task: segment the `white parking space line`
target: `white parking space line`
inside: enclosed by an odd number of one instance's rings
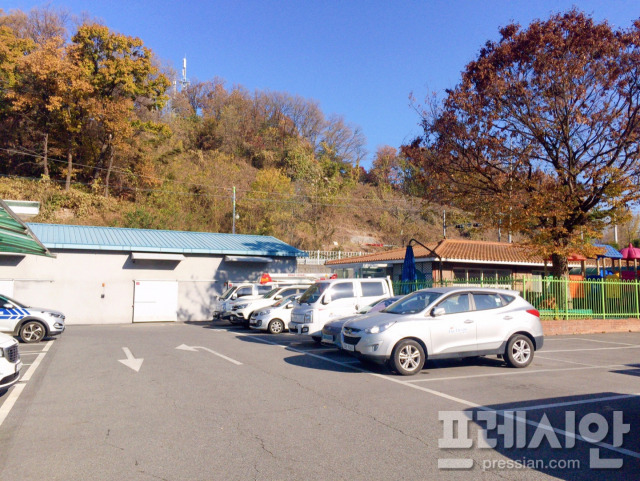
[[[636,349],[640,348],[640,345],[633,344],[633,345],[624,346],[618,347],[613,347],[591,348],[574,349],[558,350],[545,350],[540,352],[548,353],[573,352],[594,351],[613,350]]]
[[[26,384],[15,384],[6,399],[0,406],[0,426],[1,426],[10,412],[18,398],[22,392]]]
[[[631,346],[637,345],[638,344],[608,341],[600,340],[585,338],[573,338],[571,339],[563,339],[566,340],[579,340],[592,342],[609,344],[613,344]],[[545,339],[546,343],[547,339]]]
[[[545,356],[536,355],[535,358],[538,359],[550,360],[556,362],[560,362],[578,365],[592,367],[601,367],[597,365],[596,365],[579,362],[572,361],[554,358],[545,357]]]
[[[544,373],[554,372],[573,371],[597,369],[608,369],[613,368],[628,367],[627,365],[619,364],[612,364],[614,365],[590,366],[570,368],[550,368],[552,369],[523,370],[495,373],[482,374],[459,376],[453,376],[433,378],[417,379],[408,380],[403,382],[409,383],[430,382],[440,381],[459,380],[476,378],[493,377],[516,375],[520,375]]]
[[[25,383],[30,380],[42,360],[51,347],[53,341],[48,341],[40,351],[25,351],[19,350],[20,356],[31,355],[37,355],[36,359],[31,363],[23,363],[23,368],[28,365],[29,369],[21,377],[19,382],[12,387],[6,399],[0,405],[0,426],[1,426],[15,404],[24,389],[26,385]]]
[[[312,348],[308,349],[300,349],[301,351],[308,352],[328,352],[337,351],[337,349],[335,348]]]
[[[22,376],[21,380],[24,381],[29,381],[37,368],[46,354],[47,353],[41,352],[38,356],[30,366],[26,373]]]
[[[390,376],[375,373],[349,363],[334,360],[321,355],[287,346],[283,346],[275,342],[248,334],[240,333],[234,333],[241,336],[250,338],[263,343],[280,347],[290,351],[309,356],[334,364],[338,365],[373,376],[386,381],[398,384],[458,403],[469,408],[474,408],[479,410],[497,412],[506,418],[518,419],[513,412],[500,412],[482,405],[438,391],[434,390],[418,385],[414,382],[403,381]],[[560,435],[578,440],[609,450],[635,458],[640,459],[640,453],[614,446],[608,443],[600,442],[585,438],[577,434],[551,427],[528,419],[521,420],[534,428],[554,432]],[[597,369],[592,367],[580,367],[576,368],[569,368],[565,370],[576,370]],[[519,374],[522,375],[522,371],[518,369],[518,373],[501,373],[497,375]],[[625,365],[615,365],[610,367],[627,366]],[[558,369],[551,369],[545,371],[555,371]],[[606,368],[607,366],[597,367],[599,368]],[[465,378],[468,376],[463,376],[460,378]],[[538,370],[539,373],[544,370]]]
[[[510,407],[507,409],[502,409],[498,412],[511,411],[530,411],[544,409],[573,406],[618,400],[640,397],[640,393],[631,393],[605,397],[586,399],[556,403],[543,404],[530,406],[520,406]]]

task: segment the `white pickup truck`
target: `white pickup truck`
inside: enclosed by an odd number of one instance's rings
[[[14,384],[18,382],[22,366],[18,346],[18,342],[13,338],[4,334],[0,334],[0,393],[5,391]]]
[[[240,282],[232,285],[220,296],[214,299],[213,308],[213,319],[221,319],[225,313],[230,313],[232,305],[240,298],[245,297],[258,298],[275,288],[273,283],[263,284],[247,282]]]

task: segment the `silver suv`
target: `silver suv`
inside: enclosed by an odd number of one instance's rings
[[[24,343],[33,343],[38,342],[46,337],[61,334],[65,329],[65,315],[58,311],[36,307],[30,307],[20,303],[4,295],[0,295],[0,332],[4,332],[19,337]]]
[[[500,355],[512,367],[520,368],[528,366],[533,358],[534,352],[543,346],[543,333],[538,311],[515,291],[466,287],[462,288],[434,288],[417,291],[405,297],[378,313],[364,315],[358,319],[346,322],[342,330],[342,348],[364,359],[380,363],[389,362],[391,368],[404,376],[419,373],[427,359],[455,358],[488,355]]]

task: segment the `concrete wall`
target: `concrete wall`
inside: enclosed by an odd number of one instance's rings
[[[66,315],[68,324],[108,324],[131,323],[133,316],[134,284],[135,280],[169,280],[178,282],[178,319],[195,321],[211,319],[211,309],[213,298],[223,292],[225,281],[259,280],[263,272],[296,272],[296,258],[274,258],[273,263],[224,262],[224,256],[192,255],[187,253],[181,262],[169,261],[132,260],[129,252],[51,250],[58,256],[54,259],[37,256],[0,256],[0,281],[13,281],[13,298],[26,304],[60,310]]]

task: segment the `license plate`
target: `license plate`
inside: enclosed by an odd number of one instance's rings
[[[342,345],[345,350],[354,352],[355,350],[355,346],[350,344],[344,343]]]
[[[15,368],[15,372],[18,373],[21,369],[23,365],[21,361],[19,361],[18,363],[17,361]]]
[[[326,334],[322,334],[322,340],[325,341],[332,343],[333,341],[333,336],[331,335]]]

